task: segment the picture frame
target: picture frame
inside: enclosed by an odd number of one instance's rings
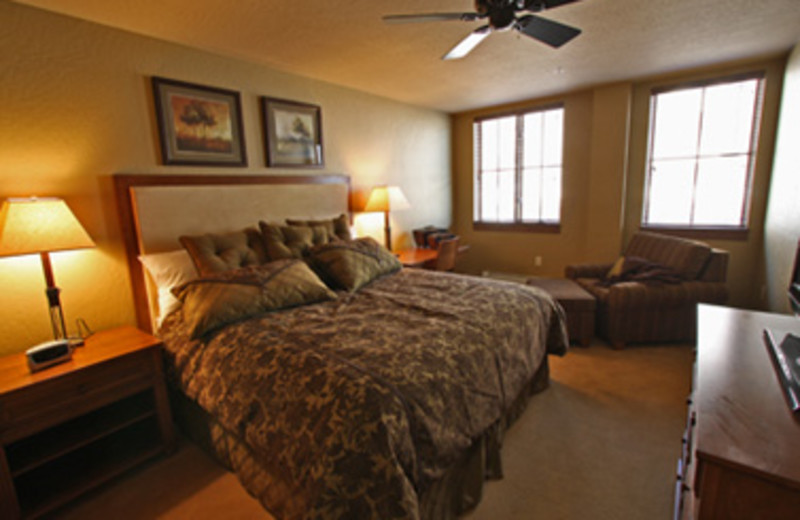
[[[267,167],[290,167],[303,168],[324,167],[321,116],[321,109],[318,105],[262,96],[261,101],[262,117],[264,132]]]
[[[152,82],[154,100],[163,164],[172,165],[247,166],[247,159],[243,131],[240,95],[235,91],[201,85],[154,76]]]

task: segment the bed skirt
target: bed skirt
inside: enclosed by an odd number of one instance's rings
[[[424,490],[420,497],[420,516],[422,520],[451,520],[475,508],[481,500],[484,481],[502,479],[501,447],[505,432],[523,413],[531,396],[546,389],[549,384],[549,365],[546,354],[539,368],[527,385],[514,400],[507,413],[478,438],[459,460],[454,463],[441,478]],[[269,495],[290,493],[289,489],[269,489],[275,484],[267,476],[255,457],[243,443],[225,430],[201,408],[171,385],[170,395],[174,418],[181,429],[186,435],[229,470],[236,472],[242,482],[246,481],[251,484],[247,491],[257,498],[265,509],[269,512]],[[259,490],[270,490],[263,496],[258,496]]]

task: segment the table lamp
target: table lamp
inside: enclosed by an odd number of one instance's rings
[[[385,230],[385,244],[387,249],[391,251],[391,235],[390,218],[389,214],[391,210],[400,210],[409,209],[410,205],[399,186],[379,186],[372,189],[363,212],[384,212]]]
[[[8,198],[0,209],[0,257],[14,256],[39,253],[41,258],[47,288],[46,293],[54,339],[67,339],[67,333],[59,296],[60,290],[55,284],[49,253],[59,251],[94,247],[94,243],[63,200],[56,198],[37,198]]]

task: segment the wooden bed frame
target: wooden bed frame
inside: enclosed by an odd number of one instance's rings
[[[217,187],[221,189],[242,187],[244,191],[273,187],[278,198],[282,188],[293,186],[314,186],[327,185],[336,189],[336,198],[344,187],[345,201],[332,201],[331,206],[336,207],[339,212],[349,213],[350,197],[350,177],[342,174],[299,175],[183,175],[117,174],[113,176],[115,195],[122,234],[130,275],[138,327],[152,333],[151,307],[147,281],[139,258],[142,254],[165,251],[160,245],[153,249],[143,239],[137,202],[137,190],[144,188],[209,188]],[[330,217],[330,209],[318,208],[306,205],[297,208],[298,213],[294,215],[281,215],[285,217]],[[230,226],[257,225],[257,220],[248,221],[244,223],[230,222]],[[270,200],[259,201],[264,207],[268,207]],[[180,247],[175,236],[175,248]],[[220,223],[224,230],[226,222]],[[327,212],[324,216],[319,211]]]

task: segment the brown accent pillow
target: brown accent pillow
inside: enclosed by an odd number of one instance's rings
[[[314,245],[314,236],[312,228],[308,227],[292,226],[284,226],[274,225],[261,221],[259,225],[269,259],[276,260],[290,258],[302,258],[307,251]]]
[[[398,259],[390,252],[370,237],[349,241],[339,241],[312,248],[309,252],[307,260],[311,265],[329,285],[350,291],[355,291],[377,278],[398,271],[402,266]]]
[[[191,331],[192,338],[198,338],[225,325],[267,312],[333,299],[337,297],[302,260],[287,259],[212,275],[194,280],[173,289],[173,293],[182,303],[183,318]]]
[[[298,226],[290,225],[290,227],[306,228],[311,230],[312,234],[312,244],[316,246],[326,244],[332,241],[336,241],[340,240],[336,236],[331,234],[326,226],[322,225],[302,226]]]
[[[293,226],[324,226],[329,236],[329,241],[342,240],[348,241],[352,239],[349,224],[349,220],[346,214],[342,214],[335,218],[320,220],[308,220],[286,219],[286,224]]]
[[[268,261],[267,251],[265,247],[260,233],[254,228],[247,228],[241,231],[221,234],[208,234],[196,236],[183,236],[179,238],[180,242],[188,252],[201,276],[217,273],[248,266],[262,264]]]

